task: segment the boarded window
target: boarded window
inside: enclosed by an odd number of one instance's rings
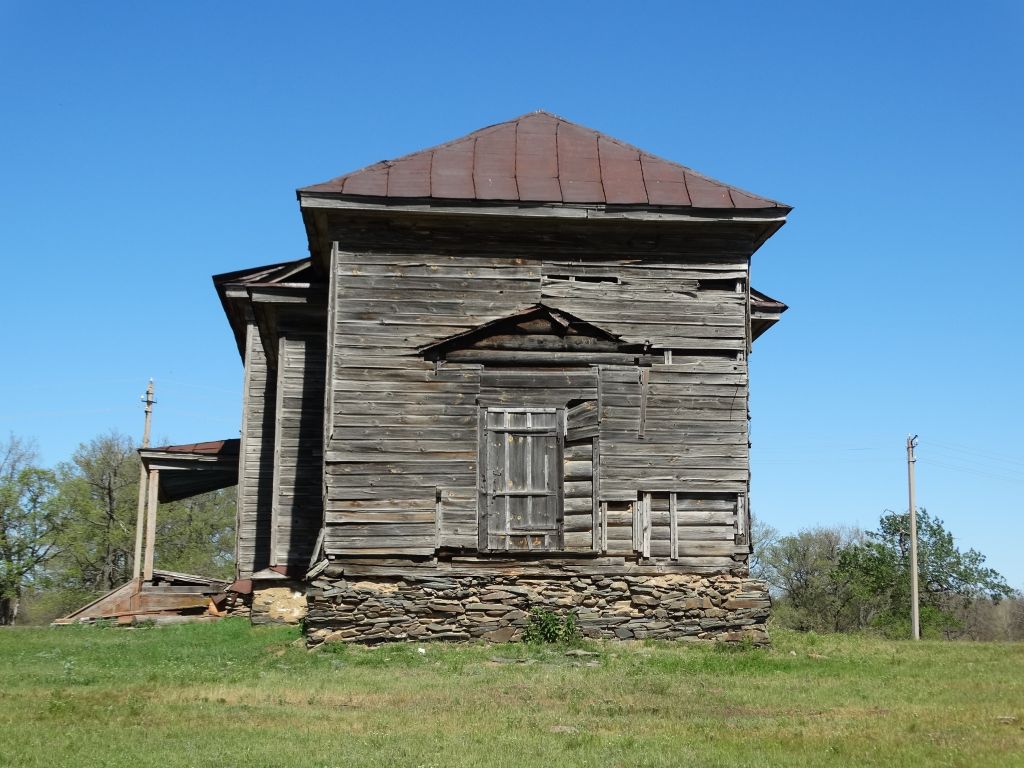
[[[599,522],[601,526],[601,551],[613,555],[637,556],[646,559],[668,558],[686,565],[732,568],[736,565],[736,557],[749,555],[749,522],[744,494],[701,492],[641,492],[636,501],[603,501],[599,509]]]
[[[488,551],[554,551],[563,548],[563,409],[547,408],[486,408],[481,414],[479,509],[481,517],[479,529],[479,547]]]

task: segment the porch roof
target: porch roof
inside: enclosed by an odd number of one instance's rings
[[[238,438],[139,449],[140,458],[147,470],[160,470],[158,497],[161,502],[175,501],[238,484],[239,442]]]

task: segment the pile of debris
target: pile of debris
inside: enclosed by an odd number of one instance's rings
[[[154,569],[151,581],[134,579],[117,588],[53,623],[59,625],[112,621],[123,625],[184,623],[202,621],[214,621],[230,612],[240,596],[228,591],[228,582],[201,576]]]

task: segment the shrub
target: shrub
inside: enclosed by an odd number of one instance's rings
[[[536,607],[530,611],[529,620],[523,634],[523,642],[537,644],[546,643],[550,644],[557,643],[572,644],[580,641],[580,632],[575,615],[571,611],[562,616],[549,609]]]

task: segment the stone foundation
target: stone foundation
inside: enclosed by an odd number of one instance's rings
[[[307,609],[306,586],[303,582],[283,580],[254,584],[251,600],[251,623],[256,624],[299,624],[306,615]]]
[[[480,638],[494,642],[518,640],[527,624],[530,609],[540,607],[562,614],[574,612],[582,635],[591,638],[643,639],[647,638],[769,643],[765,625],[771,604],[765,582],[737,576],[660,574],[651,576],[532,578],[521,577],[445,576],[394,578],[316,578],[307,593],[309,607],[305,622],[308,644],[340,641],[366,643],[439,640],[456,641]]]
[[[230,617],[251,619],[251,594],[242,594],[234,592],[228,592],[226,601],[223,609],[225,614]]]

